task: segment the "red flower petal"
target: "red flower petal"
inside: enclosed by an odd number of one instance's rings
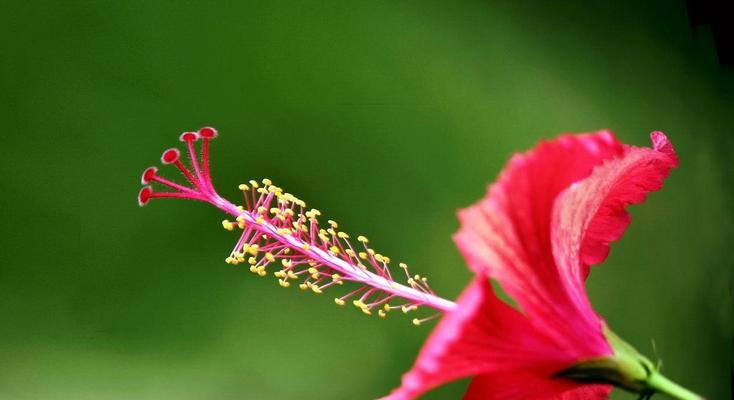
[[[584,385],[566,380],[545,377],[523,371],[504,371],[500,373],[481,375],[473,379],[462,400],[598,400],[605,400],[612,389],[612,385]]]
[[[524,316],[496,297],[487,278],[476,277],[457,300],[458,306],[456,310],[446,315],[437,326],[422,349],[413,368],[403,376],[402,385],[384,399],[391,400],[411,399],[443,383],[460,378],[495,372],[500,373],[507,370],[523,370],[525,374],[546,378],[567,367],[577,360],[568,358],[552,341],[532,326]],[[561,389],[566,390],[575,386],[566,383]],[[515,397],[505,397],[506,400],[511,400]]]
[[[671,169],[677,166],[678,158],[671,143],[662,132],[652,132],[651,137],[653,148],[627,147],[624,157],[611,160],[594,170],[591,176],[572,186],[558,197],[554,211],[553,226],[553,248],[556,260],[567,282],[575,282],[581,286],[589,273],[589,266],[600,263],[606,258],[610,250],[609,243],[620,239],[632,219],[626,209],[628,205],[642,203],[649,192],[659,190]]]
[[[592,310],[583,287],[590,265],[603,261],[609,250],[609,243],[620,238],[630,221],[625,206],[643,201],[647,193],[660,188],[670,169],[678,164],[672,145],[662,133],[653,132],[653,149],[620,145],[608,131],[591,135],[563,136],[553,141],[541,143],[535,150],[514,157],[484,199],[459,213],[461,228],[454,239],[477,276],[460,297],[457,309],[444,317],[427,341],[414,366],[403,378],[402,386],[388,396],[390,400],[410,399],[444,382],[475,375],[465,399],[556,400],[605,399],[612,388],[604,385],[585,385],[552,376],[578,360],[611,354],[611,350],[602,332],[603,321]],[[523,314],[506,305],[494,295],[486,276],[494,277],[520,306]]]
[[[602,131],[594,134],[580,135],[564,135],[552,141],[542,142],[535,149],[512,158],[496,183],[490,186],[487,196],[476,204],[459,212],[461,227],[454,238],[471,269],[478,273],[488,275],[497,280],[508,294],[516,301],[533,325],[545,331],[569,354],[581,359],[610,353],[601,330],[601,320],[593,313],[584,294],[579,300],[576,293],[568,293],[553,257],[551,224],[554,203],[558,195],[573,183],[589,176],[594,168],[607,160],[623,155],[625,149],[610,132]]]
[[[607,399],[612,389],[612,385],[587,385],[562,393],[559,397],[547,398],[547,400],[602,400]]]

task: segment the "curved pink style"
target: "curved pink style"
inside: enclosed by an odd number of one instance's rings
[[[411,399],[443,383],[465,377],[474,377],[465,398],[478,400],[583,399],[605,399],[612,387],[605,385],[587,385],[553,376],[579,361],[613,354],[603,332],[604,320],[593,311],[586,294],[584,285],[590,266],[602,262],[609,252],[609,243],[619,239],[631,221],[625,206],[642,202],[648,192],[660,189],[666,176],[679,163],[674,149],[662,132],[652,132],[652,149],[623,145],[607,130],[592,134],[563,135],[551,141],[543,141],[533,150],[513,157],[483,199],[458,213],[461,227],[453,239],[476,277],[457,300],[458,307],[446,314],[427,341],[412,369],[404,375],[401,386],[385,398],[392,400]],[[494,278],[516,302],[520,310],[510,307],[496,297],[489,282]]]

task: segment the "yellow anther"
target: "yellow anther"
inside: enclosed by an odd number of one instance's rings
[[[328,250],[335,254],[339,254],[340,252],[340,251],[339,247],[335,246],[331,246]]]
[[[241,184],[238,186],[239,190],[244,191],[248,191],[249,189],[248,185],[244,184]]]
[[[326,231],[332,236],[335,236],[336,235],[336,231],[334,229],[330,228],[329,227]]]
[[[338,224],[335,221],[331,220],[327,220],[328,224],[333,228],[338,228]]]
[[[255,256],[258,254],[259,250],[259,245],[255,244],[251,245],[250,245],[245,249],[243,246],[243,251],[244,251],[254,256]]]
[[[421,324],[421,320],[417,318],[414,318],[412,321],[413,325],[418,326]]]
[[[286,268],[290,268],[292,265],[292,260],[288,259],[281,259],[281,264]]]
[[[281,210],[278,208],[272,207],[274,208],[270,208],[270,213],[276,215],[280,214]]]
[[[330,242],[330,239],[324,234],[319,234],[318,236],[321,241],[326,243]]]
[[[413,278],[409,278],[407,281],[409,285],[414,286],[415,284],[415,280]]]
[[[275,260],[275,258],[273,254],[269,252],[266,252],[265,255],[265,259],[269,262],[274,262]]]
[[[315,216],[321,216],[321,212],[319,210],[315,209],[311,209],[311,213]]]
[[[312,267],[311,267],[307,270],[308,272],[308,273],[312,275],[314,274],[318,274],[318,270],[316,268]]]
[[[226,263],[229,264],[234,264],[234,263],[236,260],[231,257],[227,257],[225,260]]]
[[[253,265],[251,265],[249,269],[250,271],[251,272],[256,273],[257,271],[257,267],[256,267]]]
[[[358,266],[358,267],[364,270],[367,270],[367,267],[364,265],[360,263],[356,265]]]
[[[420,275],[416,274],[415,276],[414,274],[414,278],[415,280],[419,280],[421,279]]]
[[[361,310],[364,314],[368,315],[372,315],[372,314],[368,307],[367,309],[365,306],[365,308],[361,308]]]
[[[307,243],[303,243],[301,247],[302,249],[306,251],[310,250],[310,245]]]
[[[281,279],[278,280],[280,286],[286,288],[290,286],[290,283]]]
[[[302,290],[307,290],[308,288],[309,287],[305,284],[299,284],[299,288]]]
[[[287,273],[287,276],[291,279],[297,279],[298,277],[299,276],[294,273],[294,272],[289,270]]]
[[[380,254],[375,254],[374,256],[375,260],[379,262],[383,262],[384,260],[382,255]]]
[[[281,235],[291,235],[292,233],[292,231],[290,229],[286,228],[279,228],[278,230],[277,228],[277,233]]]
[[[318,273],[314,273],[312,275],[311,273],[311,277],[315,280],[318,279],[320,275]]]
[[[348,239],[349,237],[349,235],[344,232],[338,232],[337,235],[339,238],[344,239]]]
[[[295,211],[294,213],[293,209],[289,208],[285,210],[284,213],[292,217],[293,216],[295,215]]]
[[[252,257],[248,258],[248,263],[252,265],[256,264],[257,263],[257,259],[255,257]]]
[[[267,272],[264,270],[260,270],[257,272],[260,277],[263,277],[267,275]]]
[[[264,195],[268,193],[268,190],[264,188],[258,188],[257,191],[257,193],[262,194]]]
[[[409,267],[404,263],[399,263],[399,267],[403,269],[407,269]]]
[[[360,300],[355,300],[351,303],[353,303],[353,305],[359,308],[365,308],[367,307],[365,303]]]
[[[385,312],[389,312],[391,308],[389,304],[387,303],[385,303],[383,307],[383,308]]]
[[[241,206],[237,206],[236,209],[238,212],[243,213],[245,211],[244,207],[240,205]]]
[[[383,259],[386,264],[389,264],[391,261],[390,257],[386,256],[383,256]]]
[[[249,180],[249,182],[250,186],[254,188],[258,188],[259,186],[258,182],[254,180]]]
[[[375,256],[376,253],[375,252],[373,249],[367,249],[367,253],[372,256]]]
[[[312,291],[317,294],[321,294],[322,292],[322,290],[316,285],[312,285],[311,288]]]
[[[386,317],[387,314],[386,313],[384,310],[380,309],[379,311],[378,309],[378,316],[382,318]]]
[[[262,216],[258,216],[256,219],[256,223],[259,224],[264,224],[265,220]]]
[[[335,298],[334,301],[336,304],[336,305],[340,306],[344,306],[345,303],[344,300],[343,300],[339,298]]]
[[[291,248],[289,247],[283,250],[284,254],[286,254],[286,255],[291,253]]]
[[[274,276],[278,278],[282,278],[286,276],[286,274],[282,271],[276,271],[275,273],[274,271]]]
[[[361,259],[367,259],[367,253],[363,252],[359,252],[359,254],[358,254]]]
[[[357,238],[358,241],[366,244],[367,243],[370,241],[364,236],[360,235]]]
[[[232,231],[234,228],[235,224],[234,224],[228,220],[226,220],[226,219],[222,221],[222,224],[223,228],[229,231]]]
[[[272,181],[270,179],[266,178],[264,178],[263,180],[262,178],[262,183],[267,186],[272,185]]]
[[[355,252],[351,249],[345,249],[346,254],[350,256],[350,257],[354,257],[356,256]]]
[[[341,277],[340,276],[338,273],[335,273],[331,275],[332,281],[336,281],[340,280]]]

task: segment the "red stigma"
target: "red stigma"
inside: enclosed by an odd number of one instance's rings
[[[141,182],[144,186],[145,185],[149,184],[155,175],[157,171],[157,167],[148,167],[143,173],[141,177]]]
[[[151,197],[153,193],[152,187],[148,186],[144,186],[140,191],[138,195],[138,202],[139,206],[143,206],[147,204]]]
[[[163,164],[172,165],[182,174],[186,181],[185,183],[180,183],[160,175],[157,167],[149,167],[141,174],[141,182],[145,186],[138,194],[138,202],[141,206],[155,198],[180,198],[208,202],[229,213],[238,213],[235,206],[218,195],[211,182],[209,160],[209,140],[217,136],[217,132],[214,128],[204,127],[197,132],[191,131],[182,132],[179,136],[179,140],[185,143],[185,159],[182,159],[182,153],[176,148],[169,148],[163,152],[160,159]],[[158,190],[158,187],[165,187],[167,190]]]
[[[204,127],[199,130],[199,136],[206,139],[211,139],[215,138],[218,134],[217,130],[213,128],[209,127]]]
[[[179,138],[181,142],[196,141],[199,137],[199,135],[195,132],[185,132],[181,134]]]
[[[164,164],[170,164],[174,163],[179,160],[180,155],[180,151],[174,147],[163,152],[162,156],[161,157],[161,162]]]

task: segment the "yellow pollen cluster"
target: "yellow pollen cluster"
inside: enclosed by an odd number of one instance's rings
[[[375,314],[384,319],[391,309],[399,309],[404,313],[416,310],[420,304],[413,300],[401,305],[389,305],[393,298],[401,298],[393,294],[394,290],[407,290],[395,281],[388,269],[391,259],[369,247],[369,240],[361,234],[355,238],[359,245],[356,249],[349,241],[351,235],[339,230],[339,223],[329,219],[325,230],[319,224],[320,211],[314,208],[306,210],[306,203],[276,186],[268,179],[263,179],[261,183],[254,180],[239,185],[239,189],[243,192],[245,204],[236,208],[241,213],[234,222],[227,220],[222,221],[222,227],[230,232],[238,228],[242,231],[242,236],[226,261],[231,266],[247,262],[250,271],[258,276],[268,276],[268,268],[276,268],[273,274],[282,288],[296,286],[302,290],[320,294],[327,288],[349,282],[356,282],[363,286],[347,295],[333,299],[336,305],[343,306],[349,298],[355,307],[367,315]],[[411,290],[432,294],[425,277],[409,275],[407,264],[398,263]],[[357,272],[344,273],[344,262],[355,267]],[[424,320],[414,319],[413,324],[418,325]],[[380,282],[378,287],[370,286],[375,282]]]

